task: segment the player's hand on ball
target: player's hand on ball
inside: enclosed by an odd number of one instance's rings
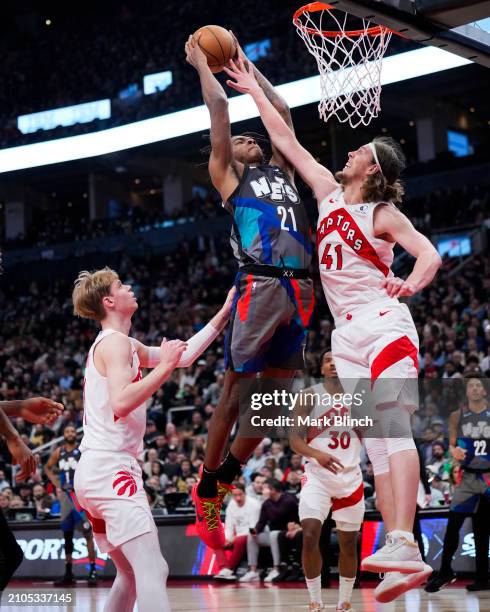
[[[343,464],[332,456],[330,454],[322,452],[318,452],[314,457],[320,465],[328,470],[333,473],[336,474],[344,468]]]
[[[467,450],[462,448],[458,446],[450,448],[450,451],[453,458],[458,461],[462,461],[466,458]]]
[[[198,43],[200,36],[198,34],[196,39],[192,34],[188,39],[185,45],[186,61],[191,65],[197,69],[201,66],[208,66],[207,60],[205,55]]]
[[[52,425],[62,413],[64,409],[63,405],[48,398],[40,397],[34,397],[22,401],[19,416],[32,423],[46,425]]]
[[[381,288],[385,288],[389,297],[396,298],[400,297],[411,296],[416,293],[416,288],[411,284],[397,277],[393,277],[388,279],[384,279],[381,284]]]
[[[180,340],[174,340],[168,341],[165,337],[161,344],[160,349],[161,361],[165,363],[172,368],[176,367],[182,355],[187,347],[187,343]]]
[[[230,34],[233,38],[235,42],[237,51],[236,56],[232,59],[236,61],[238,58],[242,58],[243,61],[246,66],[250,61],[247,57],[236,37],[232,30],[228,30]]]
[[[37,466],[35,457],[29,448],[25,444],[20,437],[7,440],[7,445],[13,459],[12,463],[15,465],[19,465],[21,469],[16,476],[16,481],[19,482],[27,479],[30,475],[35,473]]]
[[[227,85],[241,93],[248,93],[252,94],[260,89],[254,74],[253,66],[247,62],[247,66],[246,66],[242,57],[238,57],[237,61],[230,60],[229,65],[223,67],[223,70],[231,77],[236,80],[226,80]]]

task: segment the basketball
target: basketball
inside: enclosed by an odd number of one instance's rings
[[[213,73],[220,72],[229,60],[235,57],[237,50],[236,43],[233,37],[225,28],[215,25],[208,25],[200,28],[193,35],[194,38],[199,37],[199,45],[205,54],[207,58],[208,65]]]

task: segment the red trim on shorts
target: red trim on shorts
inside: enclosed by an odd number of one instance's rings
[[[92,526],[93,532],[99,534],[106,534],[106,524],[104,520],[102,519],[96,518],[91,515],[88,511],[84,510]]]
[[[76,495],[74,491],[69,491],[68,494],[77,511],[79,512],[83,512],[84,511],[82,507],[80,505],[76,497]]]
[[[383,263],[375,249],[370,243],[348,211],[344,208],[340,208],[327,215],[321,222],[317,230],[317,249],[323,239],[331,233],[337,231],[338,235],[342,238],[343,242],[351,248],[352,252],[360,257],[369,261],[382,272],[384,276],[388,276],[390,272],[389,267]],[[347,240],[347,236],[348,232],[354,230],[354,235],[352,239]],[[361,248],[356,250],[353,245],[360,239]],[[342,227],[345,222],[349,222],[349,227],[343,231]],[[327,227],[327,222],[330,218],[334,220],[331,226]],[[340,221],[338,217],[343,217]],[[323,233],[319,231],[323,229]]]
[[[409,338],[406,334],[384,347],[380,353],[376,357],[371,365],[371,384],[373,384],[382,373],[384,371],[394,364],[406,357],[410,357],[412,360],[418,373],[418,349]]]
[[[340,509],[353,506],[363,499],[364,495],[364,489],[362,482],[359,487],[352,493],[349,496],[341,498],[332,498],[332,511],[340,510]]]
[[[311,292],[311,298],[309,304],[308,310],[306,312],[301,302],[301,292],[298,281],[295,279],[291,279],[290,281],[293,288],[298,309],[301,320],[304,327],[308,327],[313,311],[315,304],[315,300],[313,286]]]
[[[252,288],[253,276],[252,274],[246,275],[246,280],[247,284],[245,289],[245,293],[238,299],[237,304],[237,309],[241,323],[242,322],[246,321],[248,317],[249,305],[250,305]]]

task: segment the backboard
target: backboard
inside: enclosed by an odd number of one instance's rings
[[[329,4],[355,16],[367,18],[371,21],[388,27],[399,32],[404,36],[421,44],[434,46],[453,53],[479,64],[490,67],[490,1],[446,0],[330,0]]]

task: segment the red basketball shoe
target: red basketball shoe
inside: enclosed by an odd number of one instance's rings
[[[208,546],[213,549],[219,549],[224,547],[225,543],[225,534],[223,525],[220,518],[220,510],[226,494],[220,499],[220,495],[213,498],[200,498],[198,494],[198,483],[192,487],[192,499],[195,506],[196,514],[196,530],[201,540]]]

